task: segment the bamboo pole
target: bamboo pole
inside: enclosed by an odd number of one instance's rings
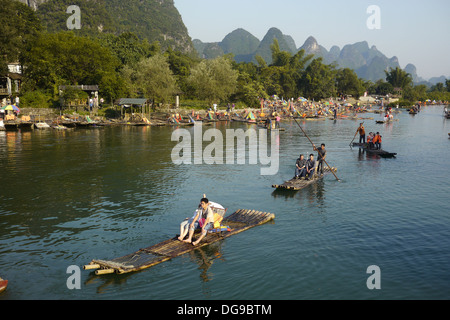
[[[317,150],[316,146],[315,145],[308,136],[304,130],[300,125],[294,117],[294,120],[300,128],[304,134],[310,142],[315,150]],[[325,159],[323,159],[323,160],[329,168],[330,170],[333,174],[337,180],[338,181],[340,182],[340,180],[336,175]]]
[[[86,265],[82,268],[85,270],[90,270],[99,269],[101,266],[98,264],[88,264],[90,265]]]
[[[95,273],[96,275],[100,275],[111,274],[115,272],[115,269],[99,269],[101,270],[96,270]]]

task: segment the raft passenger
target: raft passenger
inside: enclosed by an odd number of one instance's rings
[[[377,132],[373,140],[373,142],[377,150],[380,150],[381,148],[382,139],[381,139],[382,137],[379,132]]]
[[[373,144],[374,136],[373,132],[370,132],[368,136],[367,141],[369,149],[373,149],[374,147],[374,142]]]
[[[295,176],[293,177],[296,179],[298,179],[302,177],[305,177],[306,173],[306,162],[307,162],[302,153],[300,155],[296,162]]]
[[[310,154],[310,158],[311,159],[307,160],[306,167],[306,172],[308,175],[308,177],[304,179],[308,180],[313,179],[313,177],[315,170],[315,164],[314,155],[312,154]]]
[[[178,239],[188,243],[192,243],[195,246],[206,236],[207,232],[213,228],[214,220],[214,215],[212,210],[209,205],[209,200],[206,198],[202,198],[200,204],[201,209],[197,210],[195,216],[191,222],[189,226],[189,235],[187,240],[181,240],[185,237]],[[201,228],[201,235],[196,241],[192,242],[192,238],[195,230],[197,227]]]

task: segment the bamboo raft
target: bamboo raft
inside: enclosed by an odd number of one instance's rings
[[[180,241],[175,237],[160,243],[116,259],[110,260],[92,260],[89,264],[84,266],[84,270],[96,270],[95,275],[113,274],[111,273],[123,274],[137,271],[152,267],[156,265],[194,250],[198,248],[203,247],[231,236],[268,222],[275,218],[274,214],[252,210],[248,210],[240,209],[224,219],[221,225],[228,226],[230,231],[208,233],[198,245],[194,246],[191,244]]]
[[[358,147],[364,150],[368,153],[372,154],[377,155],[384,158],[392,158],[396,157],[397,153],[393,153],[386,151],[382,149],[370,149],[368,143],[353,143],[353,147]]]
[[[315,173],[313,179],[308,180],[298,179],[293,178],[293,179],[287,181],[280,185],[275,185],[277,184],[272,185],[273,188],[286,190],[290,190],[297,191],[302,189],[313,183],[314,183],[320,179],[326,174],[331,172],[330,168],[326,167],[323,168],[324,173],[323,174],[319,174]],[[335,172],[337,171],[337,168],[333,167],[332,166],[332,171]],[[317,167],[316,170],[317,172]]]
[[[376,120],[376,123],[379,124],[387,124],[395,121],[399,121],[399,119],[391,119],[387,120]]]
[[[269,131],[285,131],[285,128],[274,128],[268,127],[264,125],[258,125],[258,128],[265,129],[267,129]]]

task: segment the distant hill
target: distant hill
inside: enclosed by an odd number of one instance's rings
[[[125,1],[115,0],[19,0],[35,9],[43,24],[49,32],[55,32],[67,30],[66,20],[72,15],[65,12],[70,5],[76,5],[80,7],[81,15],[81,30],[73,30],[80,35],[95,35],[99,33],[107,33],[120,34],[124,32],[132,32],[142,39],[146,39],[151,43],[158,40],[164,49],[170,46],[174,49],[186,53],[195,51],[192,41],[173,0],[129,0]]]
[[[194,46],[199,53],[201,57],[209,59],[219,56],[225,53],[234,53],[236,62],[255,62],[254,55],[260,55],[269,65],[272,61],[270,46],[275,38],[278,40],[280,49],[294,54],[302,49],[308,54],[313,54],[317,57],[322,57],[327,64],[336,63],[338,67],[354,69],[357,74],[361,78],[375,82],[380,79],[385,79],[385,69],[400,67],[397,57],[388,58],[374,46],[370,47],[366,41],[346,45],[341,49],[337,46],[333,46],[329,51],[318,43],[316,39],[311,36],[307,38],[303,45],[298,48],[291,36],[285,35],[277,28],[271,28],[261,41],[243,29],[238,29],[230,33],[220,42],[204,43],[197,39],[193,41]],[[418,83],[425,80],[417,75],[415,66],[411,64],[407,64],[405,70],[412,75],[414,82]],[[251,46],[247,43],[251,38]]]
[[[283,34],[279,29],[275,28],[270,28],[260,43],[258,47],[252,57],[252,61],[255,55],[260,55],[266,62],[270,64],[272,60],[271,48],[270,47],[273,43],[274,39],[277,39],[279,44],[280,50],[289,52],[294,53],[297,51],[296,47],[295,42],[291,37]]]
[[[229,34],[220,42],[204,43],[197,39],[193,39],[193,44],[201,58],[212,59],[225,54],[233,53],[236,61],[250,61],[255,52],[260,44],[260,40],[244,29],[239,28]]]

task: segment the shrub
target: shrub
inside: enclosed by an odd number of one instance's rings
[[[33,91],[25,92],[20,98],[20,107],[31,108],[48,108],[53,106],[54,104],[51,94],[41,90],[36,90],[38,91]]]

